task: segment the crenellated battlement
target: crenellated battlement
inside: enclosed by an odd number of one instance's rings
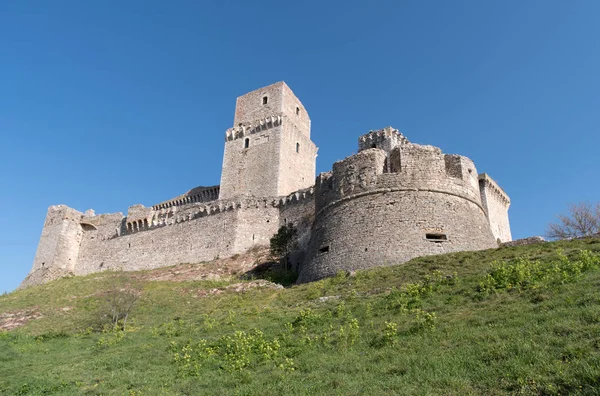
[[[355,196],[390,191],[429,191],[459,196],[472,202],[484,211],[476,178],[477,172],[472,161],[464,156],[445,154],[437,147],[406,142],[395,147],[389,153],[380,148],[365,149],[341,161],[334,163],[332,171],[318,176],[316,185],[317,203],[316,209],[318,214],[324,208]]]
[[[277,127],[282,125],[286,117],[280,114],[281,115],[275,115],[260,119],[250,123],[243,123],[239,125],[232,128],[227,129],[225,135],[225,141],[230,141],[243,138],[250,135],[267,130],[272,128]]]
[[[210,187],[197,187],[180,196],[153,206],[152,209],[156,210],[169,208],[175,206],[180,206],[193,203],[197,203],[208,202],[216,200],[219,198],[220,186],[212,186]]]
[[[180,205],[175,205],[157,209],[157,207],[147,208],[142,205],[135,205],[129,208],[128,216],[124,219],[125,229],[122,235],[132,234],[143,231],[147,231],[188,221],[191,221],[203,217],[210,216],[230,211],[263,208],[282,208],[288,205],[292,205],[309,200],[314,199],[314,187],[300,190],[283,197],[241,197],[237,199],[220,200],[216,200],[205,203],[197,202],[191,202]]]
[[[396,129],[389,126],[381,129],[369,131],[367,134],[360,136],[358,140],[359,144],[359,152],[371,148],[379,148],[389,152],[395,147],[404,145],[410,143],[406,137],[397,129]]]
[[[478,175],[479,184],[482,190],[486,188],[490,191],[504,204],[508,207],[511,203],[510,199],[503,189],[486,173],[482,173]]]

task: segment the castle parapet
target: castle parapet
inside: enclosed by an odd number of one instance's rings
[[[478,175],[479,184],[483,190],[483,188],[487,189],[496,196],[498,200],[502,202],[505,206],[509,206],[511,202],[509,197],[503,189],[486,173],[482,173]]]
[[[388,126],[382,129],[371,131],[368,133],[359,137],[358,144],[359,148],[359,152],[371,148],[380,148],[389,153],[394,148],[409,143],[408,139],[396,129]]]
[[[235,199],[217,200],[206,202],[194,202],[162,207],[155,206],[151,208],[140,205],[134,205],[129,208],[127,217],[123,219],[123,227],[117,236],[152,230],[193,220],[198,218],[240,209],[257,208],[279,208],[314,199],[314,186],[291,193],[282,197],[259,197],[243,196]],[[92,225],[98,223],[96,219],[106,215],[88,217],[84,220]],[[117,218],[112,221],[116,223]]]
[[[270,129],[276,127],[280,126],[283,124],[285,116],[281,114],[277,115],[274,115],[251,122],[243,123],[239,125],[232,128],[227,129],[225,135],[225,141],[230,141],[242,138],[252,134]]]
[[[334,164],[332,172],[320,174],[316,181],[316,206],[317,214],[325,207],[354,196],[391,191],[431,191],[459,196],[469,200],[479,207],[484,212],[477,180],[477,172],[472,161],[466,157],[458,155],[444,154],[438,147],[405,143],[392,149],[389,155],[384,149],[374,148],[362,150],[356,154]]]
[[[153,206],[152,209],[157,210],[169,208],[175,206],[180,206],[193,203],[197,203],[210,202],[219,199],[220,186],[213,186],[211,187],[197,187],[182,195],[172,199]]]

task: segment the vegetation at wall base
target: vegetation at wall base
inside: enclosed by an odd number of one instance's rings
[[[597,395],[600,388],[600,239],[584,239],[418,258],[402,265],[377,268],[281,289],[265,287],[236,292],[226,287],[241,280],[173,282],[167,281],[141,281],[132,273],[104,273],[65,279],[0,296],[0,315],[22,313],[31,319],[22,327],[0,333],[0,395],[150,395],[213,394],[338,394],[493,395],[516,394],[566,395],[570,394]],[[141,293],[130,313],[125,330],[111,325],[112,317],[106,307],[106,295],[117,284],[131,284]]]

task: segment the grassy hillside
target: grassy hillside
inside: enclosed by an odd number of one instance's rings
[[[79,394],[101,395],[286,394],[413,394],[417,395],[600,394],[600,240],[592,239],[419,258],[403,265],[376,269],[282,289],[267,287],[226,287],[241,280],[215,281],[151,281],[137,273],[107,273],[61,280],[0,297],[0,314],[27,324],[10,331],[0,332],[0,395]],[[110,328],[106,300],[111,290],[128,287],[142,292],[133,310],[125,332]]]

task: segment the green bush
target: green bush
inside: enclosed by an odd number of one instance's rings
[[[480,294],[485,295],[500,291],[520,290],[546,288],[555,285],[573,282],[583,273],[600,267],[600,255],[584,250],[580,252],[577,259],[570,259],[559,249],[557,259],[549,261],[532,260],[526,257],[520,257],[509,262],[501,261],[495,261],[492,265],[492,269],[479,284],[477,289]]]

